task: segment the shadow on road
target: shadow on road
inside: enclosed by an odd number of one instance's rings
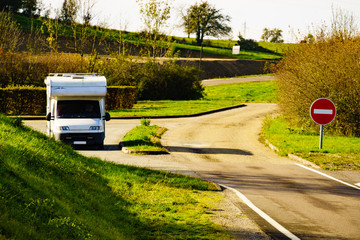
[[[71,146],[76,150],[80,150],[91,151],[117,151],[121,150],[121,147],[119,145],[113,144],[107,144],[109,145],[104,145],[104,149],[98,149],[98,147],[96,146],[89,146],[75,145]]]
[[[244,155],[249,156],[253,155],[253,153],[246,151],[245,151],[238,149],[218,148],[194,148],[188,147],[170,146],[165,147],[168,149],[170,153],[173,152],[185,152],[199,154],[220,154],[239,155]]]

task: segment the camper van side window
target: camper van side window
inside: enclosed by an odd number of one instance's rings
[[[85,100],[66,100],[62,101],[58,101],[57,106],[57,117],[60,118],[101,118],[100,107],[99,102],[97,101]]]

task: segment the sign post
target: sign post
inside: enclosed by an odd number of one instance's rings
[[[233,46],[232,50],[232,54],[235,55],[239,55],[240,53],[240,46],[236,45],[237,46]]]
[[[312,120],[316,123],[320,125],[320,136],[319,149],[322,149],[323,141],[323,126],[331,123],[334,119],[336,115],[336,109],[335,105],[331,100],[324,98],[320,98],[313,102],[310,109],[310,113]]]

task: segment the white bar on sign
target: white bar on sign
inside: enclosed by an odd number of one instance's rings
[[[314,114],[325,114],[332,115],[333,114],[333,110],[329,109],[331,110],[325,109],[314,109]]]

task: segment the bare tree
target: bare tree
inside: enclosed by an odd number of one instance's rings
[[[47,44],[48,42],[48,47],[50,48],[51,52],[58,52],[59,45],[58,44],[58,35],[59,37],[61,27],[59,23],[60,15],[59,11],[56,11],[56,15],[54,19],[50,18],[44,20],[42,25],[41,28],[41,32],[49,36],[46,39]]]
[[[82,56],[85,54],[86,48],[89,43],[90,37],[90,33],[89,31],[91,27],[91,23],[94,17],[93,11],[96,3],[96,0],[79,0],[78,5],[79,6],[78,17],[80,20],[79,24],[75,22],[72,23],[72,28],[73,34],[74,44],[72,48],[78,53]]]
[[[142,0],[136,0],[140,7],[140,11],[145,27],[145,38],[150,44],[152,51],[149,55],[152,55],[154,59],[158,55],[159,47],[159,42],[165,40],[161,36],[161,29],[165,26],[167,21],[170,17],[170,13],[171,7],[170,2],[166,0],[149,0],[145,2]]]
[[[17,24],[12,18],[10,13],[2,12],[0,12],[0,33],[1,31],[0,38],[0,53],[2,52],[13,51],[17,48],[21,41],[21,32]]]
[[[79,2],[76,0],[64,0],[61,11],[61,20],[68,24],[71,24],[75,22],[76,18],[79,8]]]
[[[331,37],[337,40],[347,40],[352,38],[358,34],[358,27],[356,23],[354,15],[347,11],[340,8],[334,9],[334,6],[332,9],[331,30]]]

